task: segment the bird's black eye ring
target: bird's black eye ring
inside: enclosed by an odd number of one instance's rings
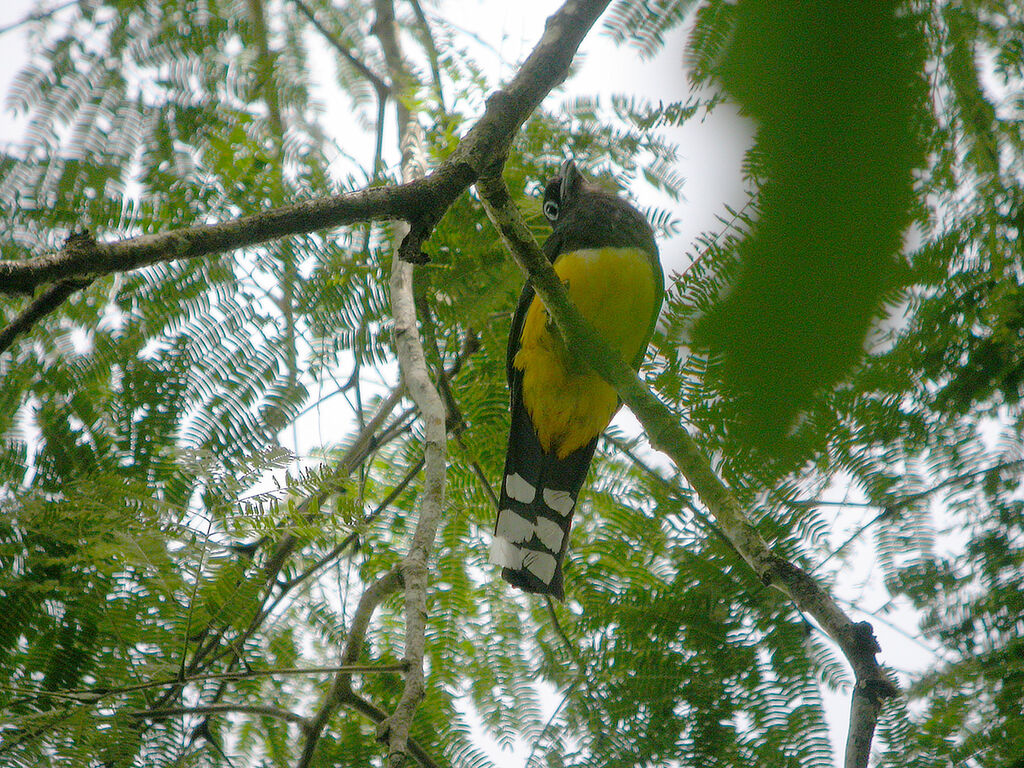
[[[543,213],[549,220],[553,221],[557,219],[559,215],[559,206],[557,202],[553,200],[544,201],[543,208]]]

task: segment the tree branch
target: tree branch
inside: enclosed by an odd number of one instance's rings
[[[129,715],[139,719],[161,719],[174,716],[195,714],[201,715],[239,713],[263,715],[272,717],[296,724],[305,731],[309,725],[308,720],[304,717],[290,711],[266,705],[218,704],[189,706],[171,707],[133,712]]]
[[[392,90],[390,85],[352,53],[348,49],[335,34],[330,31],[317,19],[313,10],[302,0],[293,0],[298,9],[303,13],[331,46],[364,77],[369,81],[379,96],[388,97]]]
[[[0,35],[4,34],[27,24],[48,18],[72,6],[79,4],[80,0],[70,0],[45,11],[39,11],[31,13],[19,20],[0,28]]]
[[[226,653],[233,652],[236,658],[244,644],[259,628],[291,590],[354,542],[357,534],[349,535],[327,555],[301,574],[285,582],[276,580],[287,559],[301,543],[300,536],[289,531],[276,542],[264,567],[262,578],[266,587],[250,624],[217,654],[209,655],[222,640],[222,633],[215,633],[203,647],[197,649],[184,673],[191,673],[200,668],[200,661],[206,669]],[[338,483],[364,461],[369,453],[395,436],[388,431],[380,432],[386,420],[405,394],[405,384],[399,384],[379,405],[374,415],[350,446],[320,490],[303,500],[298,506],[298,513],[307,515],[322,504],[329,494],[337,490]],[[364,517],[362,525],[368,525],[388,507],[422,468],[422,457],[371,513]],[[337,671],[340,677],[350,678],[351,673],[360,671],[357,661],[364,640],[361,635],[354,639],[350,636],[345,657],[353,661]],[[475,336],[470,335],[448,370],[447,375],[455,375],[466,361],[479,347]],[[184,682],[191,680],[192,676],[173,682],[173,687],[156,703],[159,708],[179,694]],[[370,613],[391,592],[385,592],[369,609]],[[312,739],[320,738],[318,731]]]
[[[439,65],[439,54],[430,25],[419,0],[410,0],[410,4],[416,17],[430,65],[434,88],[436,92],[440,108],[443,113],[447,113],[444,97]]]
[[[386,713],[351,690],[341,695],[341,703],[362,714],[378,724],[384,721],[387,717]],[[441,768],[438,764],[415,739],[410,738],[408,742],[409,752],[418,763],[425,768]]]
[[[342,654],[342,666],[348,666],[355,663],[361,653],[369,623],[377,607],[401,586],[401,576],[395,568],[378,579],[363,591],[352,620]],[[349,704],[362,699],[352,690],[351,673],[341,672],[335,676],[330,690],[319,710],[310,718],[302,753],[297,764],[297,768],[308,768],[311,764],[319,741],[328,722],[342,704]],[[373,708],[381,717],[374,717],[375,722],[380,723],[386,718],[385,713]]]
[[[484,172],[502,166],[514,136],[548,93],[567,76],[576,49],[610,0],[569,0],[547,20],[543,36],[506,89],[494,92],[487,100],[484,113],[468,132],[450,157],[428,176],[396,186],[376,187],[288,205],[217,224],[193,226],[164,233],[136,237],[108,243],[92,243],[91,247],[69,248],[67,244],[60,251],[21,261],[0,261],[0,294],[26,294],[43,284],[73,277],[97,276],[136,269],[159,262],[206,257],[283,237],[373,220],[406,220],[411,226],[399,249],[402,260],[423,261],[421,246],[445,211]]]
[[[441,354],[428,301],[421,285],[416,298],[417,308],[422,320],[423,334],[428,350],[436,362],[435,376],[446,408],[446,423],[456,443],[462,451],[469,455],[463,436],[465,421],[451,386],[451,375],[443,367]],[[499,500],[478,461],[470,455],[469,462],[473,471],[494,507],[498,508]],[[475,333],[470,329],[469,343],[475,344]]]
[[[377,110],[375,134],[375,147],[372,171],[374,181],[379,178],[382,165],[382,150],[385,110],[388,98],[392,95],[393,89],[386,81],[350,52],[340,39],[317,20],[314,13],[303,0],[293,0],[300,11],[305,15],[324,38],[344,59],[367,79],[375,90],[377,101]]]
[[[390,285],[396,351],[403,380],[420,413],[423,425],[424,480],[418,501],[417,521],[408,551],[399,566],[403,579],[405,613],[404,660],[408,664],[402,694],[391,716],[378,724],[379,737],[388,740],[388,767],[398,768],[406,762],[410,731],[415,712],[425,695],[424,657],[426,640],[428,561],[444,508],[447,461],[446,409],[437,388],[431,378],[417,320],[413,264],[402,258],[401,245],[393,255]],[[374,29],[383,49],[391,81],[400,91],[397,102],[398,132],[402,155],[401,172],[405,181],[426,172],[421,163],[424,141],[418,125],[405,106],[406,84],[411,88],[414,83],[401,51],[392,0],[376,0]],[[409,227],[403,222],[395,226],[395,236],[404,239]]]
[[[267,108],[269,128],[271,135],[273,167],[272,184],[272,202],[279,205],[287,199],[287,186],[285,176],[285,147],[286,130],[281,108],[279,90],[276,73],[277,67],[277,53],[271,48],[264,10],[264,0],[247,0],[248,12],[256,41],[258,56],[255,64],[264,102]],[[289,241],[281,242],[276,254],[282,268],[278,284],[281,292],[280,298],[277,302],[284,322],[285,359],[289,392],[294,392],[298,388],[299,370],[295,313],[295,298],[299,277],[295,255]],[[293,420],[292,426],[293,444],[297,450],[298,441]]]
[[[896,695],[897,689],[874,658],[880,650],[869,622],[854,623],[810,576],[786,559],[774,554],[743,512],[731,490],[718,477],[698,445],[680,423],[680,419],[663,405],[618,354],[609,348],[571,304],[557,275],[531,236],[499,175],[482,176],[476,184],[486,211],[518,263],[524,269],[562,335],[618,393],[644,427],[652,445],[669,456],[715,518],[724,534],[765,585],[774,586],[793,600],[800,609],[811,615],[839,646],[853,669],[856,677],[846,755],[846,768],[866,768],[873,731],[883,699]]]
[[[7,350],[18,336],[27,331],[37,322],[58,307],[75,292],[88,286],[92,281],[87,278],[70,278],[58,282],[48,287],[24,309],[5,327],[0,332],[0,354]]]
[[[360,534],[358,529],[347,536],[328,553],[322,557],[306,570],[281,585],[282,591],[287,591],[311,577],[319,570],[336,558],[357,540]],[[369,514],[365,515],[360,525],[364,527],[373,522],[405,489],[423,467],[423,461],[421,457],[411,466],[402,479],[374,509]]]
[[[159,234],[145,235],[109,243],[68,243],[58,252],[21,261],[0,261],[0,293],[13,294],[30,292],[41,284],[77,276],[96,276],[132,270],[155,263],[196,258],[222,253],[284,237],[358,222],[393,219],[416,219],[424,209],[432,208],[438,198],[454,200],[472,181],[470,168],[448,164],[439,168],[430,178],[399,186],[377,187],[283,206],[222,223],[194,226]]]
[[[284,584],[275,595],[279,575],[289,558],[301,544],[303,538],[293,531],[286,531],[274,544],[262,568],[263,594],[256,604],[252,620],[240,634],[217,653],[210,655],[223,641],[224,630],[212,631],[209,623],[201,632],[201,636],[211,635],[197,646],[187,664],[183,658],[182,679],[210,666],[225,654],[231,652],[238,653],[243,645],[259,628],[292,587],[293,583]],[[400,383],[381,401],[374,416],[353,442],[318,491],[304,499],[297,507],[299,515],[309,515],[311,509],[316,510],[332,493],[336,492],[341,481],[350,475],[377,443],[377,434],[404,395],[405,387]],[[159,697],[155,706],[162,707],[177,698],[184,686],[180,681]]]

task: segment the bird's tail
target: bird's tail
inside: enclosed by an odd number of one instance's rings
[[[507,582],[527,592],[548,594],[564,600],[562,563],[568,544],[572,518],[578,494],[586,477],[597,442],[597,438],[562,459],[542,450],[535,430],[521,399],[515,397],[505,469],[502,482],[498,514],[490,555],[491,561],[503,567],[502,576]]]

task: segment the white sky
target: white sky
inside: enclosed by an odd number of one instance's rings
[[[740,208],[746,200],[739,166],[752,129],[727,107],[721,107],[705,121],[696,119],[669,135],[681,146],[679,173],[685,177],[684,198],[675,208],[682,225],[678,236],[661,245],[666,275],[686,267],[686,251],[699,233],[719,228],[717,216],[726,216],[725,206]],[[616,48],[599,28],[590,34],[582,46],[583,65],[575,79],[566,85],[568,94],[608,96],[615,93],[630,93],[665,101],[687,98],[689,87],[683,68],[684,31],[679,31],[670,45],[653,61],[643,61],[634,49]],[[481,46],[480,64],[495,68],[504,81],[514,72],[513,64],[525,57],[542,34],[544,21],[561,3],[549,1],[523,0],[514,4],[491,0],[468,2],[448,1],[460,11],[451,17],[465,19],[464,24],[498,52],[489,58]],[[908,610],[898,610],[887,618],[897,626],[891,628],[874,617],[853,611],[854,620],[871,619],[883,649],[881,660],[904,672],[926,669],[936,657],[905,634],[916,634],[913,616]],[[838,588],[839,596],[871,610],[880,608],[887,598],[869,541],[852,547]],[[10,80],[27,58],[27,39],[23,28],[0,36],[6,54],[0,61],[0,93],[6,94]],[[849,706],[848,694],[828,698],[828,709],[837,759],[841,763]],[[840,510],[837,514],[834,542],[839,543],[867,517],[863,509]],[[0,28],[23,17],[33,9],[31,0],[3,0],[0,4]],[[0,147],[18,142],[21,124],[4,109],[0,114]],[[649,197],[651,190],[634,190],[643,203],[672,207],[668,200]],[[317,421],[310,433],[312,441],[320,439],[321,414],[313,413]],[[555,107],[564,96],[549,96],[548,107]],[[340,125],[351,121],[351,114],[339,114]],[[837,502],[846,491],[838,491]]]

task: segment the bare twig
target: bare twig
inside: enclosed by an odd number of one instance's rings
[[[202,666],[207,668],[226,654],[233,653],[236,660],[247,641],[277,608],[292,590],[354,543],[358,536],[354,533],[348,536],[315,564],[301,574],[285,582],[277,580],[280,571],[301,540],[296,534],[289,532],[279,539],[268,562],[264,567],[262,577],[266,587],[250,624],[237,637],[214,654],[209,654],[223,641],[223,632],[213,632],[203,647],[197,649],[182,675],[193,673]],[[337,490],[338,484],[366,459],[369,453],[397,436],[390,430],[378,432],[404,395],[405,387],[400,384],[379,404],[374,415],[350,446],[320,490],[299,504],[298,512],[307,515],[320,506],[329,494]],[[362,522],[363,527],[377,518],[404,490],[423,466],[422,457],[409,470],[399,483]],[[467,358],[479,349],[476,336],[470,335],[445,374],[453,376],[460,370]],[[351,653],[345,656],[354,662],[339,671],[339,676],[350,677],[362,643],[361,637]],[[156,706],[163,706],[180,692],[183,683],[180,679],[172,689],[162,696]]]
[[[555,720],[569,701],[570,697],[573,693],[581,681],[583,676],[577,675],[569,684],[562,693],[562,697],[555,709],[551,713],[540,732],[533,741],[529,752],[526,759],[523,764],[523,768],[529,768],[533,764],[534,756],[537,752],[541,744],[554,724]]]
[[[391,94],[391,87],[385,80],[351,52],[341,41],[338,36],[329,30],[317,19],[313,10],[302,0],[293,0],[298,9],[305,15],[328,43],[350,64],[364,77],[368,80],[378,94],[386,97]]]
[[[68,1],[45,11],[39,11],[31,13],[19,20],[0,28],[0,35],[8,32],[30,23],[48,18],[68,8],[78,4],[81,0],[68,0]]]
[[[133,712],[128,714],[133,717],[146,720],[159,719],[184,715],[199,715],[241,713],[269,716],[299,725],[304,732],[309,726],[308,719],[291,711],[265,705],[219,704],[171,707]]]
[[[409,0],[413,10],[423,37],[423,44],[427,54],[430,65],[434,88],[436,92],[440,108],[443,113],[447,112],[445,105],[443,90],[439,66],[439,56],[438,51],[429,22],[423,10],[419,0]]]
[[[294,531],[287,531],[275,543],[267,560],[262,569],[263,593],[256,605],[252,619],[247,627],[228,644],[222,645],[226,626],[216,631],[209,625],[202,630],[200,642],[186,664],[183,656],[181,675],[182,679],[195,674],[229,653],[240,653],[242,648],[284,598],[293,585],[274,591],[279,586],[278,577],[288,559],[301,544],[302,537]],[[297,506],[297,513],[308,517],[326,500],[378,444],[377,434],[404,395],[405,387],[400,383],[380,403],[375,414],[356,438],[317,492],[306,498]],[[185,683],[180,682],[159,697],[156,706],[162,707],[179,697]]]
[[[814,567],[812,574],[816,572],[832,559],[840,554],[869,528],[883,519],[898,517],[902,508],[951,486],[1007,469],[1016,469],[1024,464],[1024,460],[1015,459],[1000,462],[988,467],[961,474],[953,475],[925,489],[903,495],[893,494],[881,503],[867,503],[863,504],[843,501],[837,502],[818,500],[796,501],[787,502],[788,506],[807,507],[828,505],[845,506],[881,507],[881,511],[861,525],[845,540]]]
[[[436,380],[446,408],[446,423],[460,449],[469,453],[463,437],[465,422],[451,385],[451,374],[440,365],[442,359],[432,318],[429,303],[421,289],[416,298],[417,310],[421,318],[424,338],[429,352],[436,362]],[[499,500],[478,461],[471,457],[470,464],[473,471],[494,507],[498,506]],[[467,343],[477,344],[475,335],[471,332]]]
[[[393,89],[386,81],[348,50],[338,37],[325,27],[316,17],[314,13],[303,0],[293,0],[300,11],[305,15],[324,38],[338,53],[364,77],[368,80],[374,89],[377,99],[376,134],[373,164],[373,178],[378,180],[382,167],[383,134],[385,110],[388,98],[392,95]]]
[[[302,573],[281,584],[282,591],[287,591],[306,580],[337,557],[358,540],[360,534],[356,531],[350,534],[330,551]],[[423,459],[419,458],[409,469],[401,480],[377,506],[374,510],[365,516],[359,526],[363,528],[373,522],[405,489],[423,467]]]
[[[785,558],[775,555],[745,515],[734,495],[715,473],[704,453],[681,425],[681,419],[662,404],[615,351],[611,350],[572,306],[561,283],[525,225],[500,176],[490,174],[476,184],[488,214],[519,264],[523,267],[564,338],[610,383],[644,426],[652,445],[668,454],[717,521],[723,533],[764,584],[778,588],[815,620],[843,651],[856,676],[846,754],[846,768],[863,768],[867,765],[874,726],[883,700],[897,694],[897,688],[874,658],[880,650],[869,622],[854,623],[810,576]]]
[[[406,394],[405,382],[399,382],[378,405],[375,413],[335,466],[334,470],[317,492],[304,499],[297,507],[299,513],[304,515],[319,508],[339,487],[366,458],[370,453],[387,442],[381,435],[385,423]]]
[[[367,700],[351,691],[342,694],[340,702],[370,719],[379,725],[387,718],[387,714]],[[409,754],[424,768],[441,768],[438,764],[415,739],[410,737],[408,741]]]
[[[280,204],[286,199],[285,162],[285,125],[280,103],[279,89],[276,74],[276,52],[271,48],[264,10],[264,0],[247,0],[248,12],[252,24],[258,55],[255,64],[264,101],[267,108],[273,155],[272,200],[273,204]],[[299,276],[292,244],[287,240],[280,243],[275,254],[282,266],[279,282],[280,297],[277,301],[284,323],[284,348],[288,390],[293,393],[298,387],[299,370],[295,313],[295,298]],[[293,445],[297,451],[298,441],[294,420],[292,426]]]

